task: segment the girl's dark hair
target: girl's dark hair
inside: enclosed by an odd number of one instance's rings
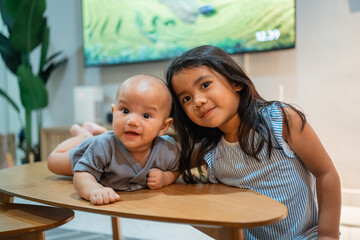
[[[258,154],[264,146],[267,146],[269,157],[270,157],[273,146],[272,142],[273,132],[263,116],[259,112],[261,109],[274,103],[274,101],[267,101],[262,98],[256,90],[254,85],[242,68],[223,50],[214,46],[206,45],[191,49],[173,60],[168,67],[166,74],[166,80],[174,100],[171,114],[174,119],[174,127],[180,139],[181,149],[181,155],[179,168],[185,182],[190,183],[196,183],[200,181],[202,174],[201,167],[205,154],[219,143],[222,133],[218,128],[208,128],[199,126],[191,121],[183,109],[179,100],[174,91],[172,84],[172,77],[184,69],[189,69],[203,66],[207,66],[226,77],[228,81],[243,86],[242,90],[239,92],[240,100],[238,104],[238,114],[241,120],[238,130],[239,135],[238,139],[240,147],[247,155],[254,158],[259,161]],[[196,177],[191,171],[191,158],[195,156],[198,169],[200,173],[200,178]],[[289,126],[286,111],[281,103],[277,102],[278,106],[282,111],[285,129],[289,132]],[[306,121],[304,114],[290,105],[286,104],[284,106],[290,107],[299,114],[303,122],[303,127]],[[199,151],[194,155],[195,146]],[[259,139],[255,141],[255,136]]]

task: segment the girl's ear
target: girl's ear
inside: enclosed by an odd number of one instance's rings
[[[173,118],[167,118],[164,122],[158,134],[160,136],[164,135],[165,133],[172,124],[173,122]]]
[[[243,88],[243,85],[239,83],[234,82],[234,84],[233,82],[234,88],[236,92],[240,92]]]

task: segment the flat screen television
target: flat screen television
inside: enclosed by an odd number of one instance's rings
[[[274,50],[291,48],[295,48],[295,0],[210,0],[206,1],[198,0],[82,0],[83,51],[85,66],[97,66],[163,60],[173,58],[194,47],[207,44],[217,46],[231,54]]]

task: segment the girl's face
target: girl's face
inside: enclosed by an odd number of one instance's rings
[[[240,97],[238,93],[242,88],[241,86],[236,86],[228,81],[227,78],[210,68],[205,66],[182,70],[173,76],[172,81],[173,88],[185,112],[192,121],[198,125],[205,127],[214,128],[216,127],[225,133],[236,131],[240,122],[237,112]]]

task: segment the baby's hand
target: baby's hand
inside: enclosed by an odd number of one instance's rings
[[[90,202],[95,205],[102,205],[112,203],[120,200],[120,196],[111,188],[107,187],[101,187],[94,190],[90,193]]]
[[[153,169],[150,169],[147,180],[147,186],[151,189],[159,189],[163,187],[164,185],[165,178],[164,173],[162,170],[155,168],[151,168]]]

